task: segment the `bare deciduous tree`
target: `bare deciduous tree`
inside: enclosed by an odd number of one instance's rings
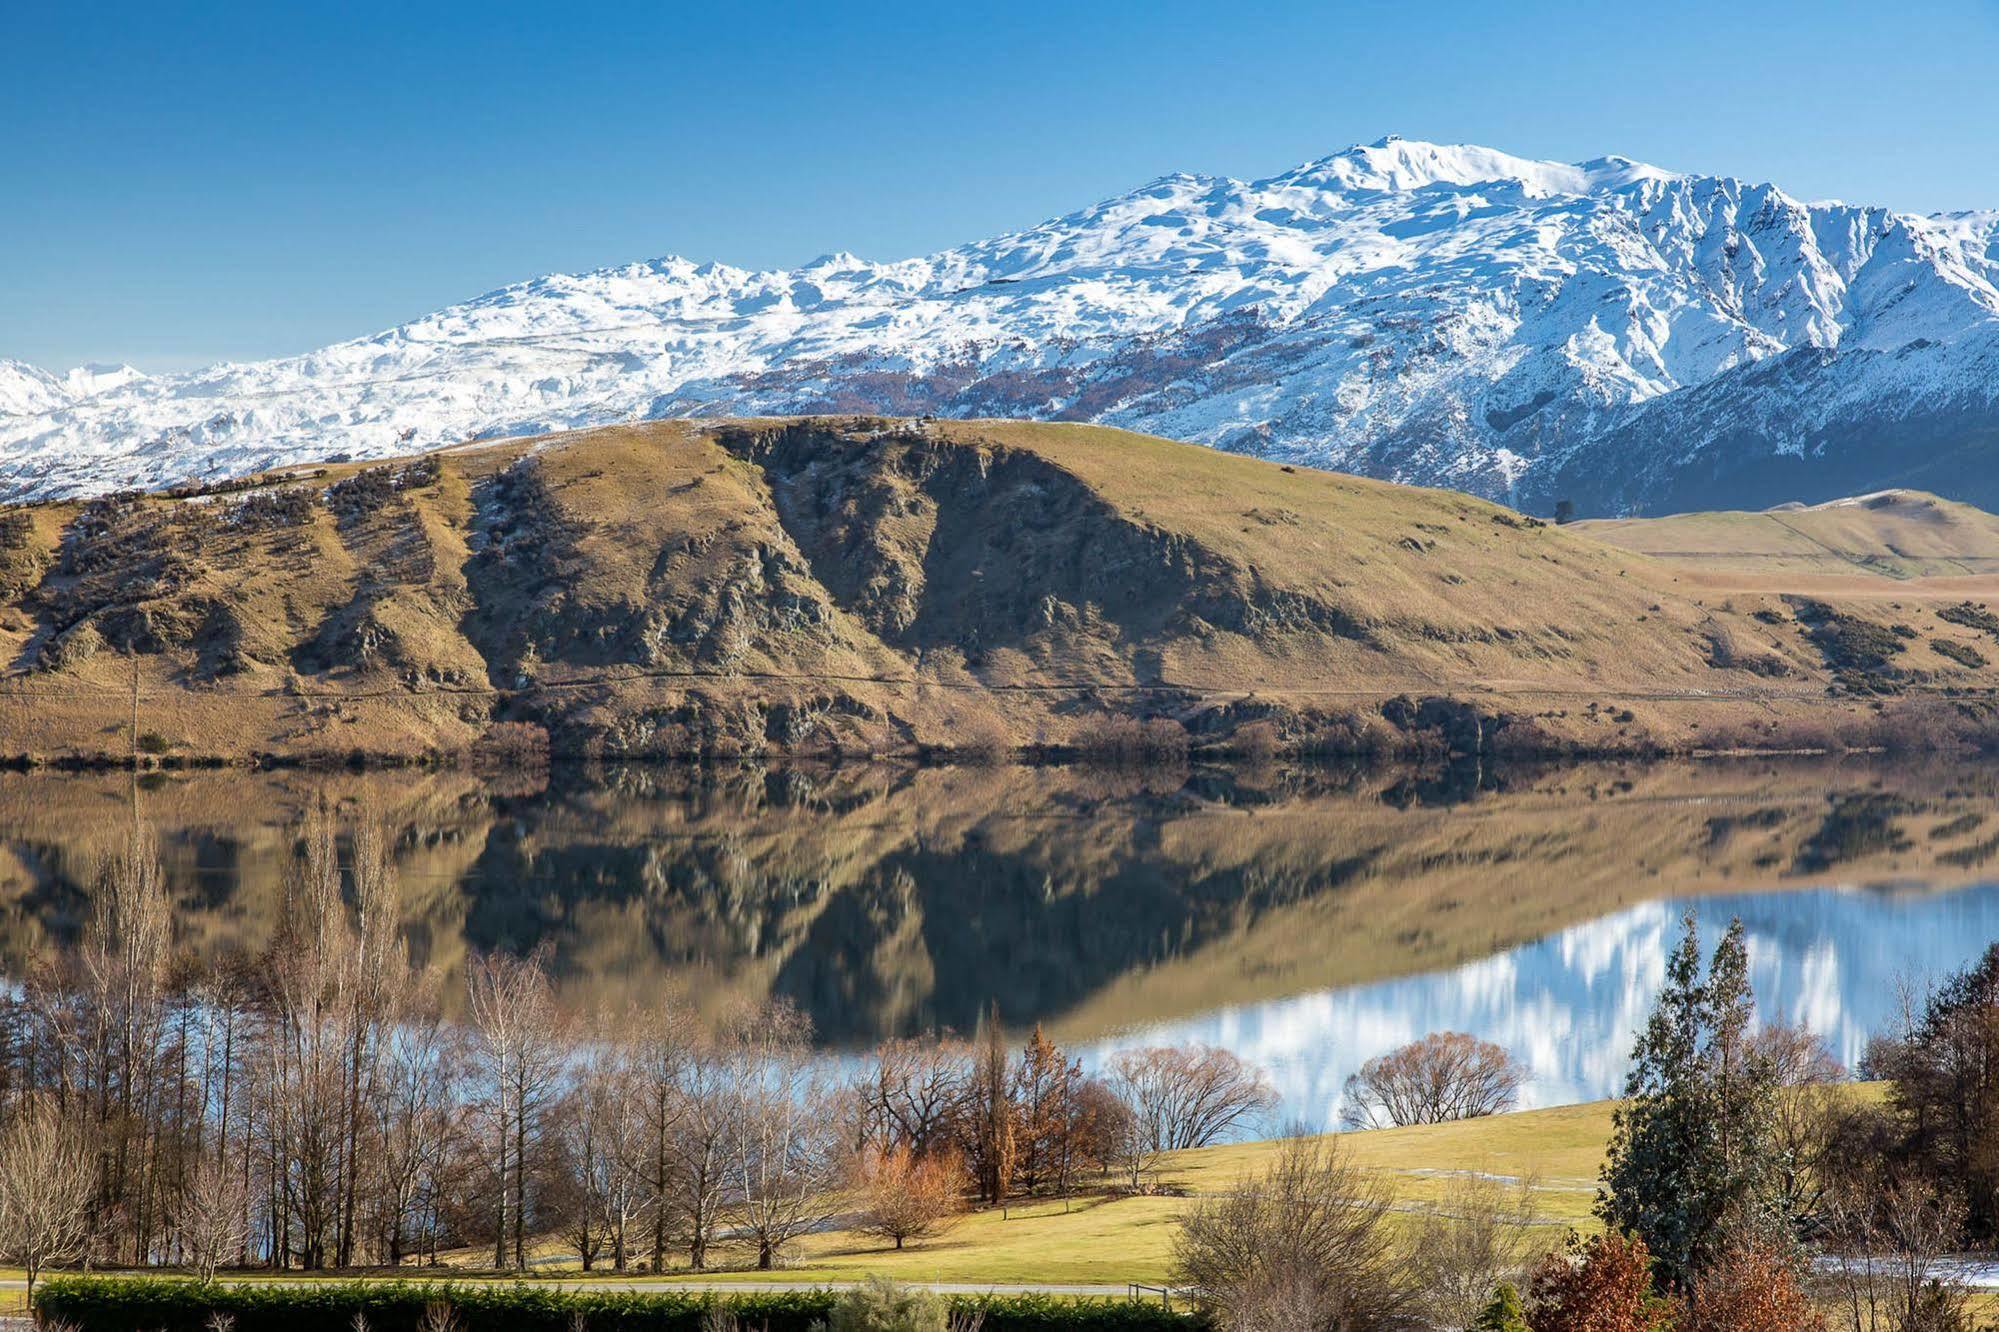
[[[613,1021],[601,1018],[592,1046],[574,1073],[573,1109],[568,1118],[573,1163],[580,1175],[580,1201],[588,1215],[583,1228],[586,1234],[593,1223],[610,1246],[615,1271],[627,1271],[632,1239],[642,1225],[653,1195],[649,1175],[653,1140],[648,1119],[649,1087],[632,1049]]]
[[[1188,1047],[1152,1047],[1121,1052],[1110,1060],[1107,1084],[1129,1112],[1119,1156],[1133,1188],[1139,1188],[1165,1152],[1210,1145],[1232,1130],[1252,1122],[1276,1105],[1276,1095],[1262,1072],[1230,1052],[1206,1046]]]
[[[1473,1171],[1450,1175],[1436,1205],[1415,1222],[1409,1246],[1409,1271],[1425,1316],[1432,1327],[1458,1332],[1469,1329],[1501,1283],[1521,1284],[1534,1260],[1540,1256],[1534,1243],[1537,1215],[1532,1180],[1507,1180]]]
[[[732,1072],[734,1048],[744,1021],[720,1036],[692,1041],[681,1065],[672,1133],[673,1168],[678,1181],[679,1204],[691,1268],[705,1269],[730,1177],[730,1149],[737,1112]]]
[[[24,1267],[30,1293],[45,1267],[69,1261],[80,1254],[90,1231],[90,1205],[97,1172],[89,1150],[67,1131],[64,1117],[53,1099],[39,1095],[22,1104],[0,1138],[0,1252]]]
[[[1965,1210],[1955,1198],[1940,1196],[1928,1182],[1912,1177],[1848,1181],[1830,1194],[1825,1212],[1827,1267],[1843,1325],[1851,1332],[1942,1332],[1967,1325],[1961,1317],[1968,1293],[1949,1261],[1962,1232]]]
[[[797,1238],[824,1224],[839,1209],[842,1163],[828,1095],[806,1054],[807,1021],[789,1006],[772,1006],[757,1016],[735,1042],[732,1061],[733,1112],[728,1145],[728,1177],[740,1209],[742,1236],[756,1248],[758,1270],[775,1268]]]
[[[1413,1290],[1395,1251],[1387,1221],[1389,1197],[1379,1181],[1353,1163],[1337,1140],[1292,1138],[1262,1175],[1243,1177],[1229,1193],[1203,1199],[1183,1222],[1175,1244],[1174,1274],[1222,1332],[1368,1332],[1402,1326],[1413,1305]]]
[[[193,1172],[183,1190],[175,1219],[184,1261],[200,1281],[212,1281],[218,1268],[239,1251],[247,1232],[247,1201],[240,1174],[228,1163],[213,1159],[203,1161]]]
[[[961,1043],[943,1039],[890,1039],[875,1048],[865,1072],[854,1084],[861,1118],[861,1143],[885,1150],[901,1145],[922,1156],[947,1144],[956,1132],[968,1108],[971,1080],[971,1052]]]
[[[530,1150],[540,1140],[543,1113],[555,1091],[561,1060],[557,1011],[550,983],[538,957],[521,959],[495,954],[472,959],[468,968],[468,1010],[479,1035],[488,1100],[490,1142],[496,1190],[495,1266],[525,1268]]]
[[[1526,1072],[1504,1048],[1460,1032],[1437,1032],[1370,1060],[1346,1082],[1342,1120],[1345,1127],[1359,1129],[1447,1122],[1501,1113],[1515,1105]]]
[[[631,1089],[641,1116],[643,1141],[635,1143],[633,1169],[640,1175],[646,1191],[632,1220],[650,1219],[650,1259],[654,1271],[664,1267],[671,1228],[679,1212],[683,1178],[677,1145],[690,1100],[685,1080],[700,1037],[685,1014],[677,1009],[664,1007],[654,1013],[631,1016],[634,1032],[630,1061]],[[619,1263],[620,1271],[629,1257],[627,1253]]]
[[[1771,1112],[1772,1151],[1769,1166],[1777,1174],[1779,1194],[1785,1216],[1807,1218],[1822,1207],[1834,1169],[1828,1154],[1834,1152],[1851,1107],[1840,1087],[1847,1072],[1822,1039],[1807,1027],[1774,1023],[1756,1032],[1749,1042],[1752,1057],[1766,1062],[1775,1077],[1776,1093]]]

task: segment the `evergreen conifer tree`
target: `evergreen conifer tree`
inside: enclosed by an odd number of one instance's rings
[[[1503,1283],[1497,1287],[1492,1299],[1474,1322],[1470,1332],[1533,1332],[1526,1319],[1523,1303],[1516,1288],[1510,1283]]]
[[[1602,1173],[1597,1210],[1607,1227],[1642,1237],[1664,1284],[1691,1290],[1702,1271],[1729,1242],[1753,1238],[1767,1246],[1789,1243],[1769,1160],[1777,1093],[1774,1072],[1748,1041],[1756,1016],[1741,922],[1733,922],[1703,977],[1697,924],[1689,911],[1681,940],[1669,959],[1665,985],[1635,1048],[1622,1105],[1614,1112],[1612,1142]]]

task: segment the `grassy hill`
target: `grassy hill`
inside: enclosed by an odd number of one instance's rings
[[[464,750],[500,720],[543,724],[560,752],[628,756],[785,751],[869,752],[1091,744],[1109,717],[1170,718],[1200,742],[1221,742],[1257,721],[1298,747],[1550,751],[1871,741],[1881,711],[1945,696],[1926,729],[1986,730],[1999,677],[1999,619],[1981,618],[1967,588],[1911,589],[1894,603],[1842,590],[1796,595],[1785,571],[1717,596],[1697,572],[1461,495],[1307,471],[1093,426],[841,420],[655,423],[462,448],[395,465],[330,467],[223,493],[31,506],[0,515],[0,754],[62,759],[150,752],[183,758],[415,757]],[[1938,618],[1964,602],[1973,620]]]
[[[876,1272],[909,1280],[982,1282],[1165,1283],[1170,1279],[1175,1224],[1204,1193],[1227,1192],[1242,1175],[1264,1169],[1278,1150],[1277,1142],[1259,1141],[1172,1154],[1161,1176],[1162,1196],[1095,1196],[1072,1203],[1038,1202],[973,1213],[944,1235],[896,1253],[878,1240],[841,1230],[807,1238],[787,1278],[845,1281]],[[1596,1102],[1448,1124],[1341,1135],[1359,1163],[1382,1176],[1402,1217],[1414,1217],[1444,1201],[1453,1176],[1476,1172],[1529,1183],[1548,1247],[1558,1248],[1569,1227],[1590,1229],[1597,1172],[1609,1134],[1612,1102]]]
[[[1976,508],[1918,491],[1891,490],[1809,506],[1792,504],[1761,512],[1732,511],[1693,513],[1653,518],[1584,521],[1572,528],[1610,544],[1702,570],[1725,570],[1763,575],[1868,576],[1898,580],[1972,578],[1999,575],[1999,517]]]

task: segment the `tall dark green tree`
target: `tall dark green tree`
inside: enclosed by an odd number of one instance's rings
[[[1999,944],[1992,945],[1974,966],[1949,978],[1932,996],[1920,1021],[1876,1063],[1891,1080],[1890,1100],[1903,1126],[1903,1156],[1917,1171],[1930,1177],[1941,1192],[1962,1202],[1968,1239],[1984,1242],[1999,1238]]]
[[[1634,1233],[1646,1242],[1661,1281],[1687,1290],[1696,1287],[1703,1271],[1731,1240],[1753,1238],[1764,1244],[1788,1243],[1788,1218],[1783,1217],[1771,1152],[1778,1092],[1775,1071],[1749,1040],[1756,1019],[1741,921],[1733,921],[1703,976],[1698,928],[1689,912],[1681,939],[1668,961],[1665,985],[1635,1048],[1623,1102],[1614,1113],[1612,1137],[1596,1208],[1608,1228]]]

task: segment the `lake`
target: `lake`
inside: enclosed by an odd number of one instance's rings
[[[1744,920],[1764,1011],[1811,1023],[1849,1063],[1898,1015],[1901,994],[1970,961],[1999,934],[1999,783],[1984,768],[1763,761],[1506,769],[1315,768],[1146,773],[1054,768],[561,768],[547,779],[491,781],[461,772],[0,775],[0,967],[15,977],[82,927],[95,868],[138,818],[157,835],[175,898],[179,946],[210,959],[262,947],[276,921],[297,820],[317,800],[392,828],[412,950],[455,978],[471,950],[545,948],[567,1004],[589,1012],[674,997],[712,1015],[741,999],[786,995],[806,1011],[831,1059],[890,1034],[972,1030],[992,1002],[1011,1028],[1041,1024],[1090,1064],[1125,1044],[1201,1041],[1229,1047],[1271,1071],[1288,1121],[1334,1123],[1343,1081],[1364,1059],[1434,1029],[1464,1030],[1505,1044],[1531,1066],[1526,1103],[1551,1105],[1613,1094],[1687,908],[1711,942],[1734,916]]]

